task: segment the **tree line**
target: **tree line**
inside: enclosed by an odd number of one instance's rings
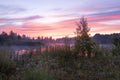
[[[44,36],[39,37],[35,38],[37,39],[28,37],[26,35],[22,35],[22,36],[12,31],[8,34],[7,33],[3,31],[0,35],[0,45],[9,45],[7,46],[12,45],[25,45],[32,46],[37,45],[41,45],[45,43],[49,43],[55,41],[51,38],[53,37],[42,37]]]

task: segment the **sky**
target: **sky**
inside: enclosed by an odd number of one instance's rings
[[[90,32],[91,36],[97,33],[104,34],[116,33],[120,33],[120,0],[0,0],[0,33],[2,33],[4,31],[8,33],[12,30],[12,31],[17,33],[21,35],[25,34],[26,35],[31,38],[33,37],[37,38],[38,36],[42,36],[46,37],[46,36],[50,37],[51,36],[54,38],[59,38],[64,37],[66,36],[71,37],[75,36],[75,32],[77,27],[76,22],[77,24],[82,16],[84,16],[86,19],[87,17],[88,25],[90,28]]]

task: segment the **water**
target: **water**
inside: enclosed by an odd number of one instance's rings
[[[57,43],[53,44],[49,44],[42,46],[4,46],[6,47],[0,46],[0,48],[3,48],[8,49],[14,51],[14,53],[19,55],[26,54],[31,52],[35,54],[36,54],[37,51],[41,51],[39,52],[42,53],[46,50],[47,46],[49,48],[51,45],[53,47],[58,46],[62,46],[66,44],[63,43]],[[114,46],[111,44],[100,44],[99,46],[102,47],[111,48]],[[74,47],[74,44],[70,44],[70,47]]]

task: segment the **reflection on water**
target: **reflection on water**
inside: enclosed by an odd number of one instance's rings
[[[36,54],[41,54],[46,52],[50,52],[48,51],[53,50],[54,51],[57,47],[58,49],[58,45],[59,47],[65,45],[63,44],[49,44],[51,45],[39,46],[7,46],[7,49],[5,50],[9,50],[8,49],[12,51],[14,51],[9,55],[11,55],[11,59],[15,61],[19,61],[24,62],[25,61],[33,55]],[[6,48],[4,47],[2,46],[2,48]]]
[[[21,60],[26,59],[26,55],[27,57],[30,56],[26,54],[31,54],[29,55],[34,54],[39,54],[47,52],[46,51],[50,52],[48,51],[53,50],[53,51],[57,48],[59,47],[57,46],[64,46],[64,44],[50,44],[52,45],[40,46],[31,46],[33,47],[29,46],[8,46],[6,47],[0,46],[0,48],[7,48],[5,49],[9,51],[10,49],[12,52],[10,55],[13,60],[19,60],[17,61]],[[98,45],[101,47],[105,47],[109,48],[113,46],[109,45]],[[74,45],[72,44],[68,46],[70,46],[70,49],[74,49]]]
[[[43,53],[46,49],[46,47],[33,47],[35,48],[31,47],[33,48],[29,47],[25,48],[26,47],[24,47],[15,49],[14,48],[15,54],[20,55],[32,53],[33,54],[39,53]]]
[[[61,43],[63,44],[60,43],[56,43],[58,44],[51,44],[43,46],[36,46],[30,47],[32,46],[20,46],[22,47],[16,46],[11,46],[13,47],[11,48],[15,50],[15,54],[21,55],[26,54],[32,53],[33,54],[40,53],[44,53],[44,51],[48,50],[49,51],[51,47],[55,47],[54,48],[57,46],[63,46],[65,44]],[[73,44],[70,44],[71,47],[73,47]]]
[[[47,50],[50,51],[48,50],[52,47],[51,46],[55,48],[57,46],[62,46],[65,44],[61,43],[56,43],[58,44],[54,43],[56,44],[51,44],[43,46],[12,46],[4,47],[13,51],[14,51],[15,54],[20,55],[32,53],[32,54],[41,53],[42,53]],[[114,46],[110,44],[101,44],[98,46],[103,47],[111,48]],[[75,44],[70,44],[71,49],[74,45]],[[0,46],[0,48],[5,48],[1,46]]]

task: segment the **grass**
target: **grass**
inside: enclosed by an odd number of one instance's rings
[[[16,66],[14,62],[11,58],[11,54],[10,56],[11,51],[7,49],[0,49],[0,79],[3,80],[1,79],[6,79],[10,77],[12,73],[13,74],[14,74],[16,70]]]
[[[16,62],[10,58],[11,51],[2,49],[0,51],[0,80],[81,80],[119,80],[120,78],[120,63],[119,56],[115,56],[111,55],[112,53],[112,51],[108,49],[104,48],[96,48],[94,52],[95,52],[95,56],[90,58],[86,57],[76,56],[74,55],[74,51],[68,46],[63,46],[51,46],[47,47],[45,51],[42,53],[38,50],[36,54],[33,54],[32,51],[28,54],[22,55],[23,57],[20,58],[23,59]],[[22,62],[22,64],[19,63]],[[15,65],[16,63],[17,65],[17,66]]]
[[[42,68],[40,69],[35,68],[35,69],[25,71],[24,73],[23,80],[55,80],[50,76],[51,75],[47,73],[45,69]]]

